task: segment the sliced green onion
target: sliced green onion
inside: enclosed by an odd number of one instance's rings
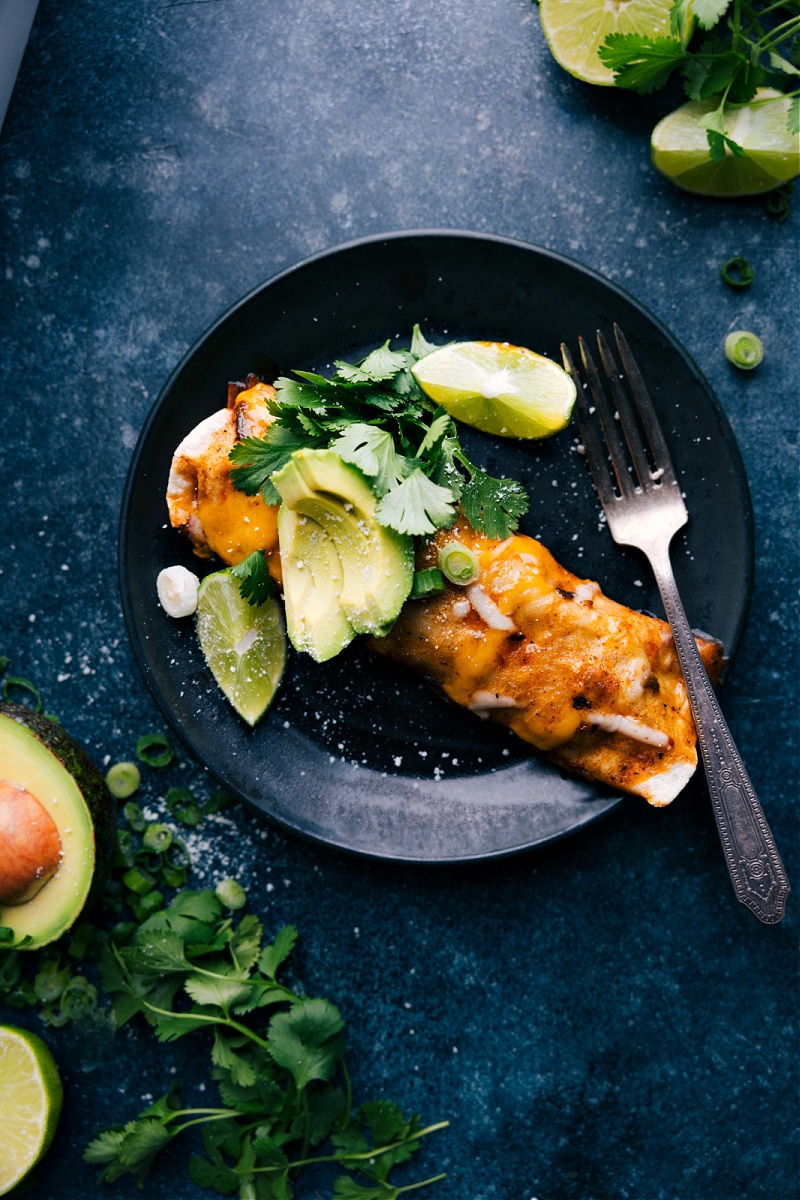
[[[8,675],[3,682],[3,697],[5,701],[10,702],[14,701],[13,689],[25,692],[33,696],[34,700],[33,710],[37,713],[41,713],[43,705],[41,696],[35,685],[25,678],[20,676]]]
[[[156,882],[155,878],[150,872],[140,866],[135,866],[123,875],[123,882],[128,889],[140,897],[144,896],[155,888]]]
[[[236,880],[231,878],[227,878],[220,881],[215,888],[215,894],[224,906],[230,909],[234,910],[242,908],[246,903],[247,898],[244,890]]]
[[[476,556],[469,548],[458,542],[452,542],[445,545],[439,552],[437,561],[440,569],[449,581],[460,586],[467,586],[478,578],[480,571],[479,563]]]
[[[207,815],[222,811],[233,804],[234,798],[230,793],[223,789],[217,789],[208,799],[204,805],[204,813]]]
[[[96,932],[96,928],[91,922],[83,921],[78,924],[68,946],[68,953],[71,957],[82,960],[86,957],[87,952]]]
[[[117,840],[117,852],[115,858],[115,866],[121,868],[128,868],[132,867],[135,861],[136,853],[136,848],[132,833],[128,830],[122,829],[118,831]]]
[[[146,825],[145,818],[139,805],[133,801],[129,801],[123,808],[123,813],[130,826],[135,832],[142,833]]]
[[[751,332],[742,330],[736,330],[727,335],[724,346],[726,358],[736,367],[743,370],[751,370],[757,367],[764,357],[764,347],[759,337]]]
[[[120,921],[110,931],[111,941],[116,945],[124,945],[129,941],[136,928],[136,923],[131,921]]]
[[[185,867],[177,867],[166,863],[160,870],[159,874],[161,882],[167,887],[178,888],[184,885],[188,876],[188,869]]]
[[[729,259],[721,266],[720,273],[723,281],[732,288],[739,290],[748,287],[753,281],[755,274],[753,269],[745,258],[740,256],[736,256]]]
[[[15,934],[13,928],[4,926],[0,926],[0,944],[13,943]]]
[[[61,1011],[64,1016],[70,1019],[76,1019],[95,1009],[97,1004],[97,988],[84,977],[75,975],[68,983],[61,996]]]
[[[40,1003],[46,1003],[54,1001],[61,996],[70,979],[70,973],[69,968],[61,968],[59,959],[53,959],[44,963],[34,979],[34,990],[36,998]]]
[[[152,824],[145,829],[143,837],[143,846],[148,850],[158,854],[166,851],[171,844],[173,836],[171,831],[165,824]]]
[[[433,595],[439,594],[445,590],[444,576],[439,568],[429,568],[414,573],[409,599],[423,599]]]
[[[136,741],[136,753],[140,760],[153,767],[165,767],[173,760],[173,750],[167,737],[162,733],[145,734]]]
[[[138,788],[141,781],[141,774],[135,763],[127,761],[122,761],[113,765],[106,774],[106,782],[112,795],[117,799],[128,799]]]
[[[135,914],[140,921],[145,919],[159,909],[163,903],[163,895],[159,890],[154,889],[139,899],[131,906]]]
[[[200,825],[202,818],[202,811],[194,795],[189,789],[181,787],[175,787],[168,790],[165,799],[169,812],[183,823],[192,826]]]

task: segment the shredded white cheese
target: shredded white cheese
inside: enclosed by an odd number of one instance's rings
[[[480,690],[473,693],[470,699],[469,708],[476,712],[519,707],[513,697],[486,690]]]
[[[591,712],[587,714],[585,720],[590,724],[594,725],[608,733],[620,733],[642,743],[662,748],[667,748],[671,742],[668,735],[662,731],[656,730],[633,718],[614,714],[603,714]]]
[[[467,596],[473,608],[490,628],[509,631],[513,631],[517,628],[511,618],[502,613],[496,604],[479,584],[475,584],[467,589]]]

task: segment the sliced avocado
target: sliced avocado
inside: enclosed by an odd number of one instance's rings
[[[381,525],[375,519],[377,500],[364,475],[355,467],[346,463],[331,449],[297,451],[272,480],[283,501],[278,520],[284,592],[287,608],[287,628],[293,644],[322,662],[339,652],[359,633],[384,636],[398,615],[413,581],[413,540]]]
[[[299,514],[284,504],[279,509],[278,524],[279,542],[282,547],[291,547],[291,553],[284,554],[283,561],[292,563],[290,569],[283,565],[283,588],[287,626],[295,649],[307,652],[319,663],[334,656],[354,638],[355,632],[339,601],[343,579],[342,565],[335,545],[324,529],[315,521]]]
[[[32,949],[49,943],[64,933],[104,889],[112,866],[117,843],[116,806],[103,777],[85,752],[59,725],[23,706],[0,703],[0,775],[11,791],[27,793],[36,800],[54,825],[61,845],[56,871],[35,891],[22,892],[14,904],[0,900],[0,925],[13,929],[15,943],[28,936],[23,948]],[[16,843],[0,836],[0,857],[16,852]]]

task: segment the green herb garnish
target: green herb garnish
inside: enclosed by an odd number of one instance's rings
[[[87,1147],[85,1159],[102,1167],[101,1179],[110,1183],[128,1173],[143,1181],[161,1150],[187,1128],[201,1126],[204,1155],[193,1155],[188,1168],[193,1182],[223,1194],[247,1194],[277,1200],[293,1195],[290,1181],[301,1167],[322,1163],[336,1164],[349,1173],[334,1180],[335,1197],[384,1197],[389,1200],[442,1179],[441,1175],[401,1185],[389,1181],[390,1170],[409,1161],[426,1135],[447,1125],[445,1121],[423,1128],[417,1115],[406,1119],[396,1105],[386,1100],[363,1105],[353,1114],[349,1078],[345,1063],[344,1022],[338,1009],[326,999],[306,996],[279,981],[278,974],[296,942],[296,930],[290,925],[279,929],[273,942],[265,942],[262,924],[254,914],[245,914],[236,925],[223,910],[241,897],[185,890],[166,907],[141,924],[128,946],[107,948],[100,962],[104,989],[114,997],[114,1016],[120,1025],[141,1013],[163,1043],[201,1031],[211,1039],[212,1073],[220,1091],[220,1107],[181,1108],[173,1089],[127,1124],[100,1132]]]
[[[258,606],[276,594],[275,584],[270,576],[266,558],[262,550],[256,550],[230,569],[231,574],[239,581],[239,589],[241,596],[253,606]]]
[[[704,119],[710,156],[715,163],[723,161],[727,152],[742,157],[746,149],[727,134],[723,118],[727,107],[749,104],[760,87],[777,87],[783,101],[791,97],[788,119],[789,133],[800,134],[800,89],[787,87],[800,76],[796,40],[800,34],[800,20],[796,3],[753,2],[749,0],[673,0],[671,8],[671,37],[649,37],[634,33],[615,33],[608,36],[598,52],[603,63],[613,71],[616,85],[645,95],[664,87],[675,72],[682,76],[685,91],[691,100],[717,99],[720,103]]]
[[[269,406],[277,418],[263,438],[246,438],[236,443],[231,452],[233,485],[251,495],[260,494],[268,505],[281,500],[270,479],[299,449],[330,448],[365,474],[379,501],[375,516],[380,523],[403,534],[425,536],[453,524],[459,503],[472,526],[492,537],[508,537],[528,507],[523,486],[511,479],[494,479],[472,463],[461,445],[453,419],[421,391],[411,373],[412,365],[434,349],[415,326],[409,350],[392,350],[388,341],[355,364],[337,361],[333,379],[308,371],[295,371],[296,379],[281,377],[275,381],[277,395]]]

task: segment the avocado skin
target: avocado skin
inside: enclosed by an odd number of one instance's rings
[[[117,807],[103,776],[83,748],[57,723],[25,706],[0,702],[0,714],[25,727],[62,765],[73,778],[86,804],[94,827],[95,857],[93,881],[82,911],[86,912],[100,897],[109,879],[117,848]]]

